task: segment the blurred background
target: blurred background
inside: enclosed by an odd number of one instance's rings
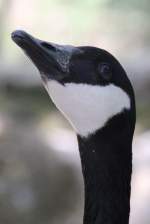
[[[141,1],[139,0],[69,0],[0,0],[0,224],[35,224],[81,224],[83,213],[83,182],[81,172],[80,161],[77,146],[76,136],[68,123],[56,109],[55,109],[41,83],[40,77],[36,69],[24,55],[22,51],[11,41],[10,35],[13,30],[18,29],[23,29],[41,39],[61,44],[84,45],[93,45],[108,50],[118,58],[130,77],[135,90],[137,105],[137,122],[135,136],[133,146],[133,173],[132,184],[131,213],[130,224],[150,224],[150,21],[150,1],[146,0]]]

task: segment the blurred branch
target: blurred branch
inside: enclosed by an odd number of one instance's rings
[[[3,44],[3,35],[5,31],[5,21],[7,17],[8,13],[8,9],[12,1],[13,0],[2,0],[0,6],[0,55],[1,55]]]

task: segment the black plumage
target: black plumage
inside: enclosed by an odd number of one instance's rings
[[[22,31],[15,31],[12,35],[13,40],[22,48],[31,59],[39,70],[45,83],[53,79],[65,88],[65,85],[70,83],[79,84],[85,84],[91,86],[107,86],[112,85],[122,90],[128,96],[130,103],[130,108],[124,108],[107,120],[102,127],[90,132],[86,137],[77,132],[77,137],[78,141],[85,187],[85,199],[84,224],[128,224],[129,220],[130,204],[131,177],[132,169],[132,141],[135,125],[135,104],[134,91],[125,71],[119,62],[111,54],[104,50],[93,47],[84,47],[62,46],[44,42],[34,38]],[[81,113],[87,113],[86,110]],[[76,110],[80,110],[80,108],[76,108]]]

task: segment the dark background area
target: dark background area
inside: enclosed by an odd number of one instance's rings
[[[91,45],[106,49],[117,57],[126,70],[131,80],[135,90],[137,106],[137,123],[133,146],[133,171],[131,205],[131,224],[150,224],[150,218],[150,98],[150,2],[147,0],[130,0],[125,1],[121,0],[85,0],[81,1],[65,0],[21,0],[0,0],[0,223],[5,224],[15,224],[19,223],[26,224],[78,224],[82,224],[83,208],[83,182],[81,172],[80,161],[75,134],[69,124],[55,108],[48,96],[41,83],[40,77],[36,69],[29,61],[22,52],[11,40],[10,35],[13,30],[18,29],[23,29],[41,39],[61,44],[84,45]]]

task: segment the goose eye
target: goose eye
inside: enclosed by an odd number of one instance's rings
[[[111,79],[112,75],[112,73],[110,65],[106,63],[100,63],[98,66],[98,71],[101,76],[104,80],[109,81]]]

